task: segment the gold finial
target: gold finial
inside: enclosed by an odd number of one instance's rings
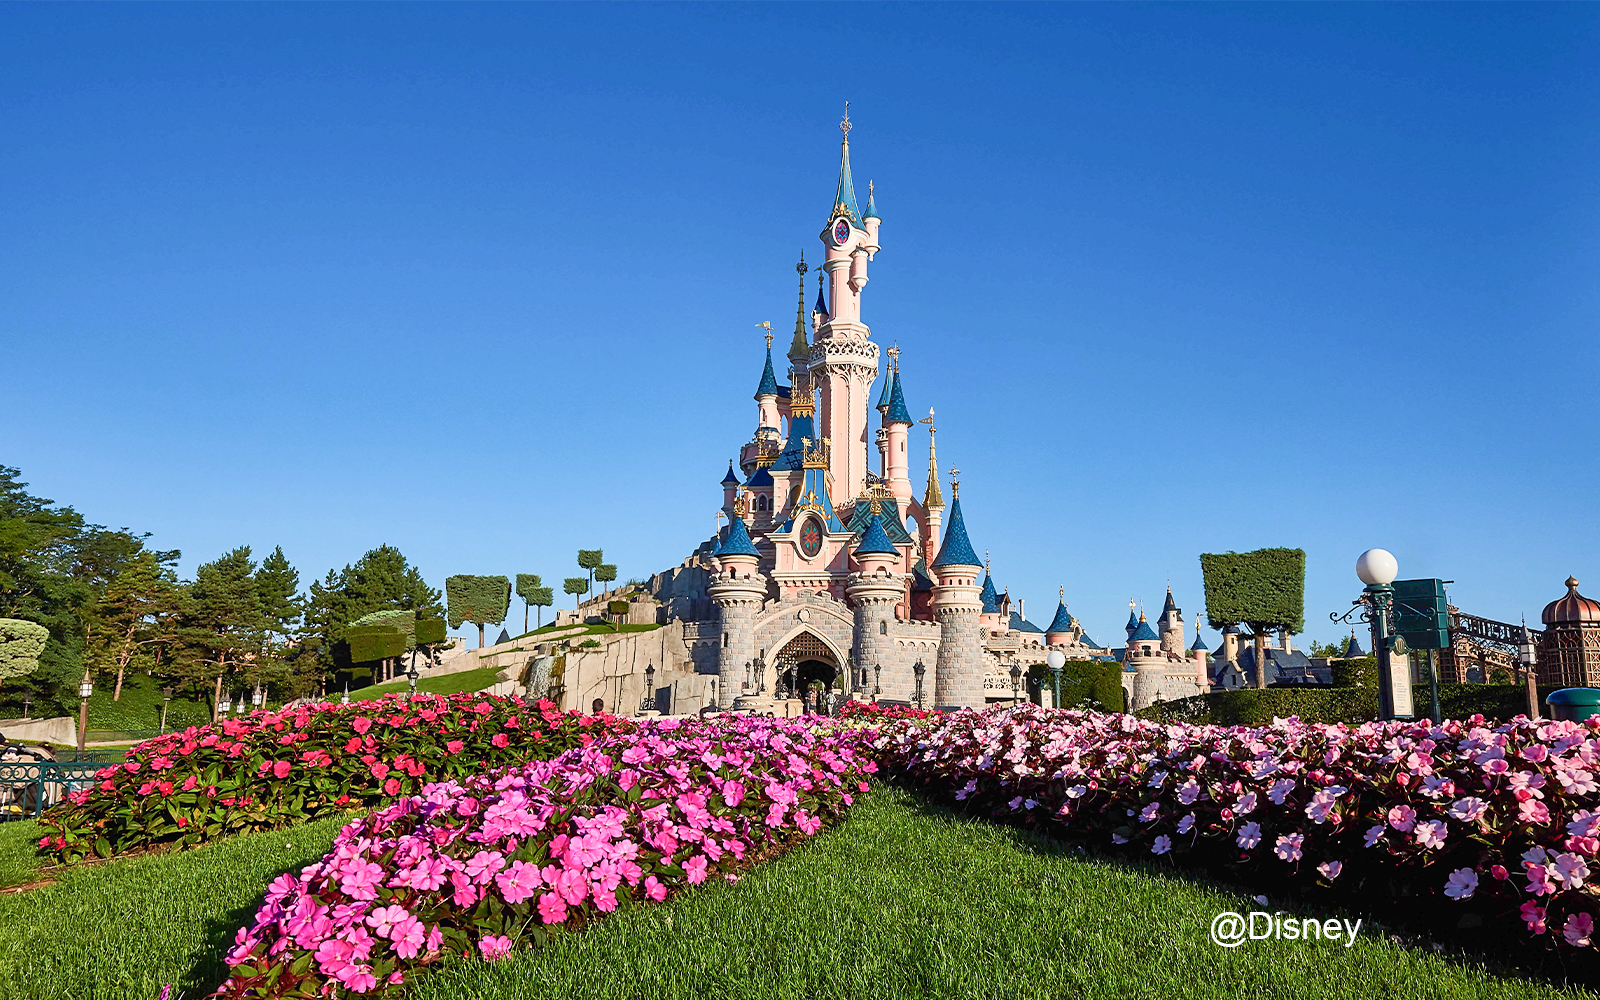
[[[1058,587],[1058,598],[1060,602],[1064,604],[1064,586]]]
[[[809,269],[804,260],[803,251],[802,249],[799,263],[797,265],[797,272],[803,276]]]
[[[846,100],[844,115],[839,126],[844,136],[844,141],[847,145],[849,133],[853,127],[849,119],[849,102]]]
[[[952,467],[950,471],[952,494],[954,499],[959,499],[959,481],[960,469]]]
[[[765,336],[766,344],[769,349],[772,343],[773,337],[770,321],[766,321],[756,324],[756,327],[765,330]]]
[[[985,550],[985,569],[986,575],[991,574],[990,564],[991,566],[991,561],[990,550]]]
[[[900,351],[896,340],[893,345],[887,349],[885,353],[889,356],[893,371],[898,372],[898,359]]]

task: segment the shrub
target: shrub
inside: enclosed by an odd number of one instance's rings
[[[845,729],[825,733],[791,721],[761,718],[667,720],[612,734],[548,761],[432,785],[346,827],[322,861],[273,882],[252,924],[240,928],[227,959],[234,972],[218,993],[233,998],[310,997],[385,991],[449,954],[500,958],[518,944],[545,942],[553,932],[577,929],[620,906],[661,901],[679,887],[718,877],[737,880],[736,869],[814,833],[843,812],[875,766],[865,759],[859,734]]]
[[[1374,719],[1379,715],[1376,686],[1357,687],[1288,687],[1211,692],[1175,701],[1155,704],[1137,712],[1139,717],[1152,720],[1225,725],[1265,725],[1275,718],[1297,717],[1305,722],[1327,724],[1357,724]],[[1523,685],[1440,684],[1441,714],[1446,718],[1465,718],[1480,714],[1491,719],[1510,719],[1526,712],[1526,691]],[[1420,716],[1429,712],[1427,688],[1419,687],[1413,689],[1413,703]],[[1554,687],[1540,689],[1540,705]]]
[[[40,656],[49,637],[49,630],[36,623],[22,619],[0,618],[0,681],[28,674],[38,667]]]
[[[1027,704],[1015,709],[953,713],[931,728],[894,722],[873,743],[886,770],[981,812],[1027,825],[1042,826],[1083,844],[1293,881],[1325,893],[1408,896],[1408,910],[1452,914],[1485,914],[1553,942],[1588,948],[1600,901],[1586,885],[1590,861],[1600,850],[1600,794],[1591,768],[1600,756],[1600,718],[1585,724],[1516,720],[1491,727],[1478,717],[1465,722],[1364,724],[1358,728],[1287,722],[1256,728],[1156,724],[1125,715],[1044,711]]]
[[[1115,712],[1121,711],[1123,707],[1122,669],[1120,664],[1095,661],[1068,661],[1063,665],[1061,679],[1061,706],[1076,707]],[[1047,669],[1042,678],[1042,682],[1048,690],[1053,680]]]
[[[69,863],[91,856],[105,858],[162,844],[184,849],[229,834],[283,827],[342,810],[366,807],[416,790],[431,781],[464,776],[490,767],[555,756],[612,727],[629,725],[621,720],[558,713],[550,703],[472,694],[392,696],[373,701],[297,707],[185,730],[146,741],[128,751],[126,762],[99,770],[95,786],[76,792],[43,815],[41,851]]]
[[[1362,658],[1330,660],[1333,687],[1366,687],[1376,689],[1378,685],[1377,661],[1374,655]]]

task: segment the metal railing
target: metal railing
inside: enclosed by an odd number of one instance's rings
[[[0,822],[14,820],[36,818],[46,809],[65,798],[68,794],[94,782],[98,771],[116,762],[112,761],[14,761],[0,761]]]

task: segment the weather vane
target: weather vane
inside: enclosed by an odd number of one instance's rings
[[[853,127],[849,119],[849,102],[846,100],[844,116],[840,124],[841,130],[844,136],[844,140],[847,142],[849,133]]]
[[[764,322],[756,324],[756,328],[765,329],[765,338],[767,347],[770,348],[773,338],[770,321],[764,321]]]

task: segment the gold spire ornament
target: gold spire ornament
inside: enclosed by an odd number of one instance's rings
[[[770,321],[764,321],[764,322],[756,324],[756,328],[765,330],[765,336],[766,346],[770,348],[773,338],[772,330]]]
[[[847,99],[845,103],[845,109],[843,117],[839,126],[844,137],[844,142],[848,144],[848,136],[853,126],[849,119],[849,103]]]

